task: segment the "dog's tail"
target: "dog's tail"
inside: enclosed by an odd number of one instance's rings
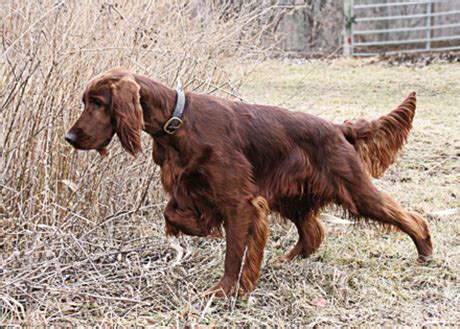
[[[354,121],[345,121],[340,127],[345,137],[354,147],[362,159],[368,170],[371,175],[376,178],[380,177],[385,171],[396,159],[398,153],[405,143],[412,127],[412,121],[415,114],[416,104],[416,93],[412,91],[401,104],[388,114],[372,121],[361,119]]]

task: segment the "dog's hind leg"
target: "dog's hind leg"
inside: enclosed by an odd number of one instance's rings
[[[420,214],[413,212],[409,212],[402,208],[400,204],[390,196],[382,192],[377,191],[378,201],[376,202],[359,202],[358,207],[359,215],[368,218],[373,219],[385,224],[389,224],[395,226],[410,236],[416,246],[418,253],[418,259],[421,263],[430,258],[432,254],[432,243],[427,221]]]
[[[293,221],[297,228],[299,236],[298,242],[294,246],[288,253],[282,256],[278,257],[278,262],[285,262],[290,261],[296,257],[299,256],[303,258],[309,257],[312,254],[318,249],[322,242],[324,237],[324,231],[323,226],[318,217],[318,211],[309,211],[304,217]]]
[[[427,221],[421,216],[414,212],[409,212],[402,208],[400,204],[390,196],[385,193],[378,190],[372,183],[367,173],[363,170],[361,166],[355,165],[353,172],[353,178],[340,180],[337,183],[337,190],[338,194],[337,199],[341,205],[349,211],[352,215],[377,221],[384,225],[390,225],[398,228],[402,231],[409,235],[415,244],[418,252],[418,258],[421,262],[426,260],[432,255],[432,243]]]

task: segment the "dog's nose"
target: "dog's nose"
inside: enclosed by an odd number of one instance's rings
[[[65,140],[72,145],[75,145],[77,141],[77,135],[74,133],[70,132],[65,135]]]

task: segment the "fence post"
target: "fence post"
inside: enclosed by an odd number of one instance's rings
[[[431,16],[427,16],[426,23],[427,28],[426,37],[426,50],[430,50],[431,48],[431,36],[432,32],[431,28],[432,24],[432,18]],[[433,11],[433,1],[431,0],[426,4],[427,8],[427,15],[431,15]]]
[[[344,0],[344,5],[345,21],[343,33],[343,54],[346,56],[351,56],[353,53],[353,44],[352,46],[353,40],[353,33],[352,29],[353,19],[353,0]]]

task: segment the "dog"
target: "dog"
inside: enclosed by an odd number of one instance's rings
[[[257,105],[169,88],[147,77],[132,73],[124,68],[114,68],[96,77],[89,82],[83,95],[84,111],[64,138],[77,149],[97,151],[104,156],[115,133],[125,150],[134,156],[141,151],[141,131],[151,135],[154,142],[153,159],[161,168],[161,181],[170,198],[164,210],[167,235],[185,234],[204,237],[225,231],[226,244],[224,276],[208,293],[225,296],[237,291],[242,294],[252,290],[259,276],[268,232],[267,215],[269,211],[294,222],[299,234],[299,240],[287,254],[278,258],[282,262],[289,261],[298,256],[306,258],[318,249],[324,237],[324,230],[318,218],[321,209],[332,203],[343,208],[352,218],[373,220],[382,225],[396,228],[408,234],[416,246],[419,261],[426,261],[432,254],[432,244],[427,221],[418,213],[405,211],[392,197],[376,188],[371,181],[371,177],[379,177],[395,160],[411,129],[416,106],[416,95],[413,91],[403,102],[387,115],[371,121],[363,119],[336,124],[312,115],[272,106]]]

